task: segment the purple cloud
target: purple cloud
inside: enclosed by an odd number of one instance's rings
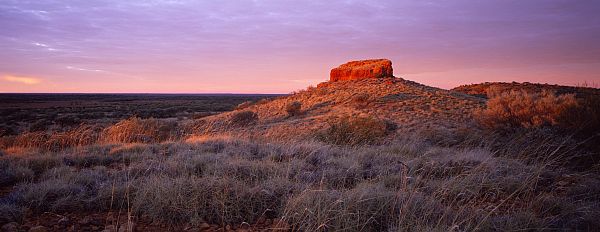
[[[480,81],[544,80],[541,76],[560,72],[562,78],[551,78],[546,81],[567,84],[600,81],[600,44],[596,42],[600,35],[600,3],[592,1],[535,0],[529,1],[354,1],[350,0],[314,1],[249,0],[242,1],[142,0],[123,1],[109,0],[90,1],[72,0],[57,1],[43,0],[36,1],[6,0],[0,7],[0,61],[0,74],[42,77],[56,86],[53,91],[111,92],[286,92],[303,87],[307,80],[326,80],[330,68],[351,59],[387,57],[394,61],[396,74],[432,85],[446,87],[475,81],[477,74]],[[34,91],[38,89],[4,89],[0,87],[0,91]]]

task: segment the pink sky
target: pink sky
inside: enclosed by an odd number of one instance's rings
[[[349,60],[375,58],[387,58],[393,61],[396,76],[438,87],[449,88],[464,84],[492,81],[525,81],[567,85],[600,84],[600,2],[544,0],[452,1],[362,1],[342,0],[320,1],[249,0],[231,1],[158,0],[38,1],[5,0],[0,7],[0,92],[48,92],[207,93],[286,93],[327,80],[330,69]]]

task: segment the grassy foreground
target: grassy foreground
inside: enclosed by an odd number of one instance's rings
[[[543,130],[530,131],[512,134],[510,139],[497,136],[494,144],[491,135],[455,135],[464,142],[450,146],[445,145],[451,138],[438,139],[413,135],[379,146],[339,147],[316,142],[282,143],[265,143],[227,137],[217,138],[191,138],[185,141],[148,144],[137,143],[96,145],[71,148],[56,152],[22,149],[0,157],[1,176],[0,183],[3,187],[15,186],[13,191],[0,199],[0,219],[2,223],[22,220],[25,214],[77,212],[116,212],[136,218],[149,218],[175,229],[184,225],[197,226],[203,223],[226,225],[252,224],[265,218],[279,218],[290,230],[313,231],[389,231],[540,230],[545,229],[592,230],[600,228],[597,219],[600,215],[600,180],[597,166],[576,170],[565,165],[565,157],[572,157],[577,145],[564,138],[553,138]]]

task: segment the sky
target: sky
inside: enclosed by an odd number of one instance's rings
[[[0,92],[91,93],[287,93],[328,80],[330,69],[351,60],[386,58],[392,60],[395,76],[442,88],[451,88],[459,85],[492,81],[509,81],[598,86],[600,79],[600,1],[588,0],[490,0],[414,1],[392,0],[371,1],[338,0],[56,0],[0,0]]]

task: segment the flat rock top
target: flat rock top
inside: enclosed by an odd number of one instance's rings
[[[361,79],[372,78],[393,77],[393,73],[392,62],[387,59],[373,59],[367,60],[353,61],[343,64],[338,67],[331,70],[330,77],[330,81],[353,80],[357,80]]]
[[[375,66],[391,66],[392,62],[390,60],[386,59],[369,59],[371,60],[366,60],[352,61],[348,62],[337,67],[337,69],[351,68],[352,69],[370,69],[374,67]]]

